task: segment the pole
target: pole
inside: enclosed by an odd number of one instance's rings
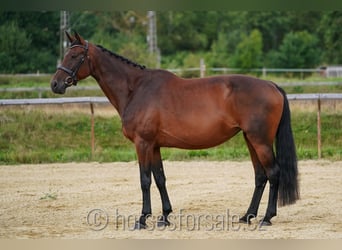
[[[148,30],[147,39],[149,51],[149,53],[155,55],[156,59],[156,67],[159,68],[160,66],[160,62],[161,58],[160,53],[160,49],[158,48],[157,41],[157,31],[156,12],[154,11],[149,11],[147,12],[148,24]]]
[[[155,11],[149,11],[147,12],[148,22],[148,34],[147,38],[148,42],[149,50],[150,53],[153,54],[157,52],[157,41],[156,22],[156,15]]]
[[[200,76],[202,79],[205,75],[206,67],[204,61],[204,60],[202,57],[200,60]]]
[[[66,36],[65,31],[71,32],[70,31],[70,20],[69,22],[70,16],[68,11],[60,11],[60,55],[57,64],[59,64],[64,56],[66,50],[69,45],[69,41]]]
[[[94,125],[94,110],[93,103],[90,103],[91,117],[91,158],[94,159],[95,149],[95,142]]]
[[[318,107],[317,116],[317,137],[318,153],[318,159],[321,159],[322,155],[321,150],[321,102],[320,97],[319,95],[317,102]]]

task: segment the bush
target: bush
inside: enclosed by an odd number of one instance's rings
[[[263,63],[262,62],[262,49],[263,45],[261,32],[255,28],[248,36],[244,36],[241,41],[237,46],[236,51],[233,57],[233,66],[237,68],[241,68],[245,70],[254,68],[258,68],[262,67]]]
[[[292,32],[287,34],[284,38],[280,46],[278,51],[274,51],[269,54],[269,57],[272,67],[287,68],[311,68],[315,67],[319,64],[320,60],[321,54],[320,50],[318,46],[318,40],[316,36],[311,34],[306,31],[300,32]]]
[[[212,68],[213,67],[228,67],[229,65],[229,58],[228,45],[228,41],[225,33],[220,32],[216,41],[213,42],[211,49],[211,55],[208,59],[208,64],[210,64]]]
[[[31,40],[26,33],[25,30],[21,30],[18,26],[16,22],[9,22],[11,23],[6,23],[1,26],[0,27],[0,69],[1,73],[25,73],[28,69],[28,65],[27,61],[29,60],[28,53],[30,50]]]

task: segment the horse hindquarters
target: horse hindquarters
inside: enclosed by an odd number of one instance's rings
[[[274,86],[267,84],[265,89],[263,91],[262,99],[259,94],[253,99],[247,99],[241,109],[245,111],[244,121],[242,120],[242,127],[253,165],[255,174],[255,188],[252,200],[245,216],[240,219],[245,222],[249,222],[251,218],[256,217],[261,198],[267,181],[269,181],[270,185],[268,204],[265,216],[262,223],[267,225],[271,225],[270,219],[277,214],[277,203],[278,197],[281,166],[277,160],[273,148],[273,144],[278,133],[280,124],[285,119],[281,118],[287,113],[283,109],[289,108],[284,104],[286,96],[285,97]],[[239,98],[245,100],[247,96],[243,96],[244,98]]]
[[[262,223],[265,225],[271,225],[270,219],[277,214],[277,199],[279,199],[280,205],[285,205],[294,203],[299,197],[297,176],[298,174],[295,147],[290,121],[290,113],[288,101],[285,93],[281,88],[277,87],[283,96],[283,108],[278,127],[275,135],[276,157],[273,151],[273,145],[266,139],[268,130],[266,123],[263,129],[251,129],[244,132],[245,137],[251,156],[255,172],[255,189],[251,203],[246,215],[242,217],[242,221],[247,222],[252,218],[256,216],[263,191],[267,180],[270,182],[270,187],[268,205],[266,213]],[[273,138],[273,134],[269,134],[269,138]]]

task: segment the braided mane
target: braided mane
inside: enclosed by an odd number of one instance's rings
[[[125,62],[125,63],[141,69],[142,70],[143,70],[147,67],[146,66],[139,64],[126,58],[111,51],[105,48],[100,45],[95,45],[98,47],[103,51],[108,53],[112,56],[113,56],[122,61]]]

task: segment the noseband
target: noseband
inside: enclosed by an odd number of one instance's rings
[[[81,66],[85,60],[86,55],[87,57],[88,49],[88,41],[86,41],[86,45],[85,46],[81,45],[74,45],[69,48],[71,49],[76,47],[80,47],[84,49],[84,52],[82,57],[80,60],[71,70],[61,65],[56,68],[60,70],[61,70],[67,73],[69,75],[65,78],[64,83],[67,86],[76,85],[78,80],[77,78],[77,74]]]

